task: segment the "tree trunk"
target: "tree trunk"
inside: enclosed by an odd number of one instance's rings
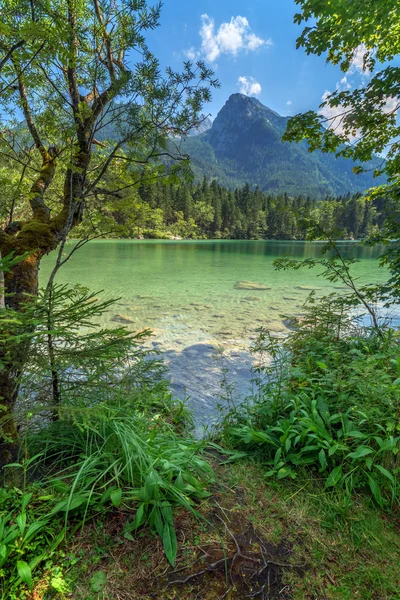
[[[29,340],[24,340],[19,343],[0,343],[0,403],[1,407],[0,420],[0,467],[17,458],[19,449],[17,424],[15,420],[14,411],[19,389],[19,382],[29,349]],[[6,307],[20,312],[24,311],[24,304],[28,303],[37,297],[38,289],[39,254],[35,253],[14,267],[12,271],[4,275],[5,291],[6,295],[5,300]]]
[[[0,273],[0,310],[5,308],[5,304],[4,287],[4,274],[1,270]],[[2,257],[1,251],[0,249],[0,261]]]

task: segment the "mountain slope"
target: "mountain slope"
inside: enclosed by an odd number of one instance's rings
[[[319,152],[308,153],[306,143],[292,144],[281,141],[289,117],[283,117],[262,104],[257,99],[234,93],[221,110],[208,131],[185,140],[182,147],[191,157],[193,170],[198,177],[216,178],[220,184],[232,187],[248,182],[272,193],[305,194],[315,197],[320,197],[329,194],[335,195],[362,191],[380,182],[370,173],[356,175],[351,171],[354,165],[352,161]]]

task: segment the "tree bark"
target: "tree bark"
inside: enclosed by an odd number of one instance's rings
[[[19,343],[0,343],[0,403],[2,407],[1,413],[0,444],[0,468],[9,462],[17,459],[19,450],[18,437],[18,430],[14,415],[15,404],[18,396],[19,388],[19,380],[22,373],[29,348],[29,340],[24,340]],[[30,301],[37,296],[38,288],[39,254],[36,252],[14,267],[12,271],[4,275],[5,294],[5,303],[6,307],[20,312],[24,310],[24,304]]]

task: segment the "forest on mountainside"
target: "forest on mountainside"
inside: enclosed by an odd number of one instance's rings
[[[379,231],[384,219],[384,203],[378,198],[371,202],[359,193],[335,197],[328,196],[320,200],[300,195],[292,197],[286,194],[275,195],[264,193],[257,187],[251,188],[249,184],[230,190],[220,185],[215,181],[209,182],[204,178],[202,182],[194,183],[165,184],[160,180],[154,183],[141,185],[137,192],[131,192],[123,199],[113,199],[102,204],[103,217],[109,221],[109,229],[113,237],[167,239],[173,237],[187,239],[275,239],[304,240],[308,231],[304,220],[311,219],[318,222],[326,230],[336,230],[340,236],[349,239],[359,239]],[[82,235],[89,233],[85,221],[77,231]],[[103,230],[108,229],[103,222]]]

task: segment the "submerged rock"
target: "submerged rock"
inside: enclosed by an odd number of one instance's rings
[[[259,302],[263,299],[258,296],[246,296],[244,299],[244,300],[252,302],[255,301]]]
[[[130,323],[134,323],[134,320],[131,318],[125,315],[119,314],[115,315],[111,318],[111,321],[125,324]]]
[[[235,289],[248,290],[256,290],[261,291],[270,290],[271,288],[263,284],[255,283],[257,282],[243,281],[239,281],[235,283],[234,287]]]

